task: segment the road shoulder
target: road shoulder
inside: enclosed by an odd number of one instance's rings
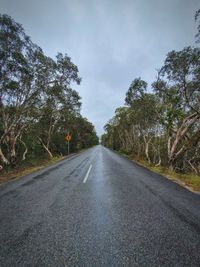
[[[196,175],[192,174],[188,174],[170,173],[166,168],[158,167],[151,165],[147,162],[143,161],[138,161],[127,155],[111,149],[111,151],[112,151],[125,158],[131,161],[135,164],[143,168],[161,176],[175,183],[176,183],[190,191],[197,194],[200,194],[200,177]]]
[[[87,149],[86,150],[82,150],[76,153],[71,154],[68,156],[53,157],[52,159],[45,159],[40,163],[42,164],[37,164],[33,166],[24,167],[20,168],[16,168],[12,170],[2,173],[0,177],[0,185],[2,185],[9,182],[21,179],[22,178],[27,175],[34,174],[35,172],[42,171],[49,167],[53,167],[53,166],[58,164],[64,160],[77,156],[82,153],[86,151]]]

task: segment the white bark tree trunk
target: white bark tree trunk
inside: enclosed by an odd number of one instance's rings
[[[5,156],[0,146],[0,160],[1,160],[3,164],[8,165],[9,165],[10,162],[8,160]]]

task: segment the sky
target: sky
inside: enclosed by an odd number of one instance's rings
[[[9,15],[16,21],[23,25],[26,34],[30,36],[33,42],[40,46],[46,55],[54,58],[58,52],[67,53],[78,67],[80,76],[82,80],[81,85],[72,85],[78,91],[82,99],[82,107],[81,114],[94,124],[96,130],[99,136],[104,132],[103,127],[114,114],[116,108],[123,106],[126,93],[131,83],[135,78],[140,77],[147,82],[151,91],[151,84],[156,78],[157,71],[163,64],[167,53],[172,50],[180,50],[189,45],[194,46],[197,29],[194,19],[195,11],[200,8],[200,0],[0,0],[0,13]]]

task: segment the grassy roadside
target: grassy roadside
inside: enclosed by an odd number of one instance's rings
[[[31,173],[39,170],[50,165],[59,161],[65,158],[64,156],[56,156],[58,157],[54,157],[51,159],[39,159],[31,160],[30,162],[26,162],[18,167],[15,168],[11,170],[2,171],[0,174],[0,184],[13,180],[21,178],[21,177]]]
[[[152,165],[145,161],[136,161],[136,163],[145,167],[156,173],[160,174],[166,177],[171,180],[172,180],[185,187],[191,191],[200,193],[200,177],[194,174],[183,174],[172,172],[170,172],[167,168],[160,166],[157,167]]]
[[[157,166],[157,167],[153,165],[148,163],[148,162],[143,160],[139,160],[139,161],[134,159],[130,156],[120,153],[121,154],[127,158],[128,158],[138,164],[154,172],[164,176],[169,179],[175,182],[176,182],[182,186],[185,187],[191,191],[194,192],[200,193],[200,177],[194,174],[183,174],[172,172],[170,172],[168,168],[161,166]]]
[[[74,153],[73,153],[68,156],[56,156],[50,159],[40,159],[34,159],[28,162],[28,161],[23,163],[17,167],[13,169],[9,170],[4,170],[0,172],[0,184],[14,180],[18,179],[26,175],[42,169],[51,165],[62,160],[62,159],[81,153],[85,151],[90,148],[84,148]]]

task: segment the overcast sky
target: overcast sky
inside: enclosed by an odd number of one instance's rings
[[[46,55],[53,57],[59,52],[67,53],[78,67],[82,81],[81,85],[74,87],[79,93],[82,98],[82,115],[94,124],[99,135],[103,133],[103,127],[108,120],[113,116],[116,108],[123,105],[126,92],[130,84],[134,78],[140,77],[149,83],[149,89],[156,76],[156,69],[162,66],[164,60],[167,53],[173,49],[180,50],[186,46],[191,45],[195,45],[194,37],[196,32],[196,26],[194,20],[195,11],[200,8],[200,0],[0,0],[0,13],[6,13],[22,24],[26,32],[31,38],[33,42],[37,44],[42,48]]]

